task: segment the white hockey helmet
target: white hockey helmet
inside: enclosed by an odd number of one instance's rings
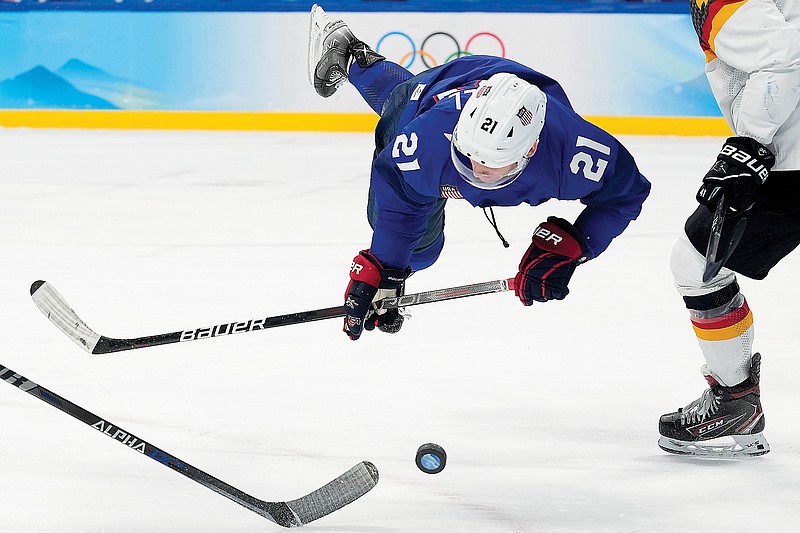
[[[451,144],[451,158],[458,172],[473,186],[483,189],[496,189],[508,185],[516,179],[528,163],[528,154],[538,139],[544,125],[547,99],[545,94],[537,87],[510,73],[498,73],[479,83],[476,93],[468,100],[461,112],[453,133]],[[481,173],[473,170],[473,161],[492,170],[515,165],[504,173]]]

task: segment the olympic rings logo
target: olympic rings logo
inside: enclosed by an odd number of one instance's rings
[[[399,45],[406,52],[396,54],[401,57],[396,62],[406,68],[410,68],[418,56],[428,69],[448,62],[456,58],[477,53],[487,53],[505,58],[506,54],[505,44],[502,39],[494,33],[486,31],[476,33],[467,39],[463,49],[457,38],[448,32],[438,31],[430,33],[423,39],[418,47],[410,35],[400,31],[391,31],[386,33],[379,39],[375,48],[376,52],[388,57],[387,53],[382,53],[381,49],[391,48],[394,52],[398,49],[398,42],[406,41],[408,45]],[[483,44],[482,49],[487,42],[491,48],[492,52],[475,52],[471,51],[479,41]]]

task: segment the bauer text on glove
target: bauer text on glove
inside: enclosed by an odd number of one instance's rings
[[[703,179],[703,183],[697,194],[697,201],[713,210],[723,193],[728,207],[732,213],[741,213],[753,206],[760,188],[766,180],[775,161],[774,155],[756,140],[745,137],[731,137],[726,140],[714,164]]]
[[[534,231],[531,244],[525,253],[519,265],[519,271],[515,278],[515,293],[526,306],[532,305],[533,301],[544,302],[555,299],[560,300],[566,297],[569,292],[568,283],[577,265],[587,260],[591,256],[584,238],[576,228],[566,220],[556,217],[549,217],[547,221],[539,225]]]

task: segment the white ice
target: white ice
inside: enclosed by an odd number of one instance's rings
[[[698,369],[703,361],[681,300],[673,288],[668,259],[673,242],[694,205],[694,191],[721,144],[718,138],[621,137],[654,185],[641,217],[600,258],[578,268],[567,300],[524,308],[510,292],[419,306],[397,336],[371,332],[355,343],[344,337],[339,319],[102,356],[89,356],[53,327],[31,302],[29,285],[38,278],[51,282],[94,330],[111,337],[133,337],[340,305],[352,256],[370,243],[364,211],[373,136],[366,134],[110,131],[0,129],[0,363],[211,474],[259,498],[278,501],[300,497],[365,459],[375,462],[382,476],[377,487],[357,502],[308,526],[307,530],[348,533],[737,531],[792,532],[800,530],[800,425],[797,414],[799,254],[787,257],[762,283],[739,278],[757,320],[756,348],[763,353],[762,394],[771,453],[751,460],[708,461],[664,454],[656,445],[658,416],[695,400],[706,386]],[[0,532],[261,532],[280,528],[15,388],[0,383]],[[574,218],[580,204],[552,202],[539,206],[495,209],[500,229],[513,246],[505,250],[480,211],[452,199],[448,206],[445,251],[437,264],[408,281],[411,292],[512,277],[534,226],[551,214]],[[448,465],[440,475],[425,475],[413,465],[416,447],[432,440],[448,450]]]

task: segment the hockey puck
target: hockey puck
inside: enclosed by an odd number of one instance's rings
[[[419,447],[416,454],[416,466],[422,471],[428,474],[436,474],[442,471],[446,464],[446,452],[442,447],[434,443],[426,443]]]

